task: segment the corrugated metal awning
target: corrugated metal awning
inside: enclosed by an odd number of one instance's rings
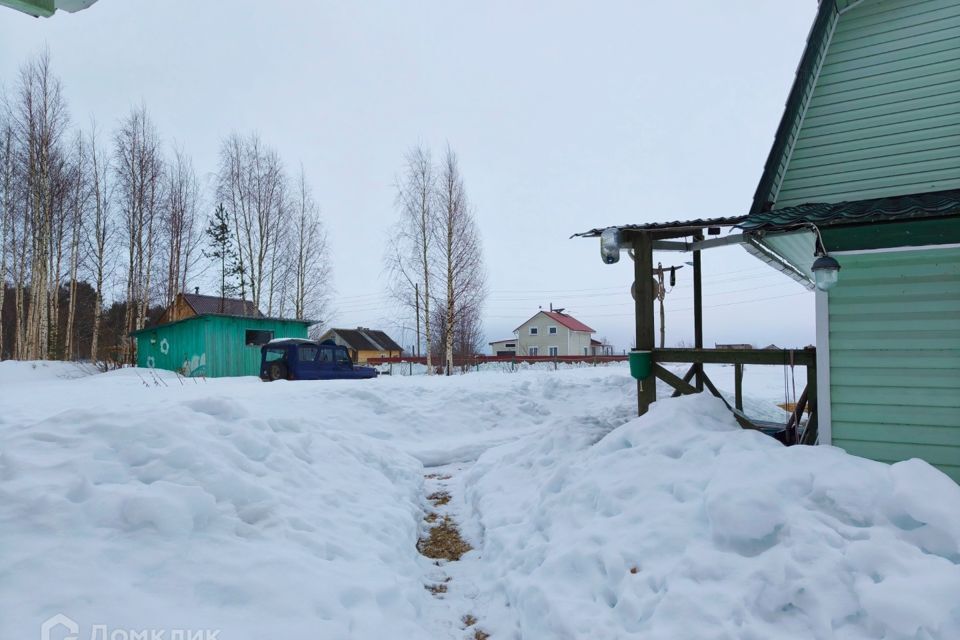
[[[621,231],[653,231],[675,233],[686,231],[693,233],[708,227],[732,227],[745,220],[747,215],[736,216],[656,223],[616,225],[608,227],[597,228],[575,234],[570,238],[579,237],[598,237],[606,228],[615,228]]]

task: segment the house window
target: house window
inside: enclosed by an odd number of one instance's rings
[[[258,346],[266,344],[272,340],[274,336],[273,331],[261,330],[246,330],[245,335],[245,344],[248,346]]]
[[[548,327],[548,334],[551,335],[556,335],[557,333],[557,327],[555,326],[552,326]]]
[[[558,356],[558,347],[554,346],[549,346],[548,351],[550,356]]]
[[[528,348],[528,355],[531,356],[537,356],[538,354],[538,347],[534,346],[532,346]]]
[[[584,356],[585,356],[589,355],[588,351],[588,347],[584,347]]]
[[[530,327],[529,330],[529,335],[538,335],[538,327]]]

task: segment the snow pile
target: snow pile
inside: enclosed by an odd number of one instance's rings
[[[0,362],[0,389],[8,389],[11,385],[40,383],[55,380],[67,380],[79,378],[98,373],[97,367],[89,363],[80,363],[53,361],[19,361],[8,360]]]
[[[482,590],[501,593],[503,605],[493,637],[552,638],[915,638],[960,639],[960,487],[924,462],[913,460],[890,466],[854,457],[832,448],[783,447],[767,436],[739,429],[716,399],[701,396],[661,402],[645,417],[623,425],[592,446],[570,432],[525,439],[487,452],[464,478],[468,510],[482,525]]]
[[[266,406],[259,417],[223,399],[202,397],[131,414],[71,410],[3,435],[0,451],[0,638],[37,637],[40,621],[61,611],[80,623],[87,638],[94,624],[108,624],[111,629],[221,629],[223,638],[382,637],[388,630],[402,637],[426,637],[421,621],[430,602],[420,579],[422,560],[414,549],[421,510],[422,465],[413,458],[368,438],[320,430],[315,418],[271,418]]]

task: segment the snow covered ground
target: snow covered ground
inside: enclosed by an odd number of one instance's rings
[[[448,378],[392,376],[374,380],[261,384],[257,379],[183,380],[171,373],[131,369],[80,377],[71,365],[0,364],[0,640],[38,637],[41,622],[58,613],[76,621],[85,640],[95,627],[113,631],[219,630],[220,640],[275,638],[469,638],[479,629],[497,638],[960,638],[960,487],[922,461],[889,466],[856,458],[832,448],[783,447],[768,437],[740,430],[716,400],[705,396],[660,401],[646,417],[635,420],[635,385],[624,366],[505,373],[483,372]],[[438,482],[452,498],[442,511],[454,517],[473,549],[457,562],[436,564],[416,551]],[[783,371],[764,376],[747,372],[748,405],[766,409],[783,398]],[[721,388],[732,385],[732,373],[710,375]],[[448,589],[435,595],[425,587],[439,584]]]

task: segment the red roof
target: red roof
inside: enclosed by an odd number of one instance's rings
[[[595,333],[595,330],[569,315],[553,311],[541,311],[537,313],[542,313],[559,324],[573,331],[578,331],[591,333]],[[519,326],[515,331],[519,329]]]

